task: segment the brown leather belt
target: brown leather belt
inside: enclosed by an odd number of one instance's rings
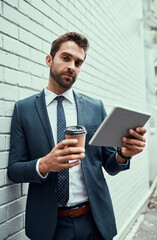
[[[82,206],[78,208],[67,209],[59,208],[58,209],[58,216],[74,217],[77,217],[90,212],[91,210],[89,204],[87,204]]]

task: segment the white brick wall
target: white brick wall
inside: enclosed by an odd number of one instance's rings
[[[0,40],[0,63],[1,67],[0,72],[0,239],[17,240],[26,239],[24,232],[24,211],[28,184],[12,184],[6,176],[6,170],[8,158],[10,131],[10,122],[14,104],[18,99],[22,99],[40,91],[47,83],[49,71],[45,64],[45,56],[50,50],[51,42],[58,36],[68,31],[77,31],[87,36],[90,42],[90,48],[85,62],[79,77],[75,85],[75,89],[93,97],[103,100],[108,113],[115,104],[116,104],[144,111],[146,107],[145,100],[145,89],[143,64],[144,60],[143,53],[143,36],[140,27],[140,21],[142,9],[141,0],[123,0],[119,1],[109,0],[74,0],[43,0],[38,0],[38,4],[36,0],[1,0],[0,4],[1,24],[1,28],[2,34]],[[105,173],[110,188],[116,215],[118,230],[122,228],[127,220],[130,216],[135,208],[148,191],[148,167],[147,150],[132,161],[130,170],[115,177],[110,177]]]

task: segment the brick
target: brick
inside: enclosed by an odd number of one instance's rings
[[[24,71],[24,73],[28,73],[31,74],[31,69],[30,71],[31,67],[30,67],[32,62],[26,59],[20,58],[19,61],[19,69],[22,71]]]
[[[4,151],[5,149],[5,135],[0,135],[0,151]]]
[[[42,69],[41,65],[38,64],[31,61],[29,61],[26,59],[20,58],[20,62],[19,60],[20,66],[20,70],[24,71],[24,72],[32,74],[38,76],[42,77]]]
[[[13,185],[6,187],[0,189],[0,197],[1,195],[0,201],[0,205],[4,204],[19,198],[21,194],[21,189],[20,184],[16,184],[14,185]]]
[[[0,46],[2,49],[3,45],[3,36],[1,36],[0,41]]]
[[[22,183],[22,196],[26,196],[28,192],[28,188],[29,184],[27,183]]]
[[[60,7],[60,14],[66,18],[66,19],[70,19],[69,18],[68,14],[69,16],[69,12],[67,8],[66,9],[64,4],[64,7],[62,4]],[[79,17],[79,16],[78,15],[78,17]]]
[[[7,233],[8,227],[8,222],[7,222],[0,224],[0,236],[2,240],[6,239],[8,235],[8,231]]]
[[[35,8],[33,7],[35,6],[30,5],[28,2],[24,1],[19,1],[19,8],[20,12],[24,13],[25,15],[29,16],[29,17],[37,22],[41,23],[42,25],[42,13],[41,13]]]
[[[51,17],[55,23],[56,22],[58,25],[62,26],[62,24],[63,24],[65,20],[64,17],[62,17],[59,13],[54,10],[52,10],[52,14]],[[53,29],[52,30],[54,33]]]
[[[13,110],[15,102],[5,101],[4,102],[4,113],[3,111],[4,115],[4,116],[8,117],[12,117]]]
[[[4,116],[4,103],[1,99],[0,102],[0,116]]]
[[[8,232],[8,236],[10,236],[17,232],[18,231],[22,230],[23,228],[23,223],[24,225],[23,220],[23,215],[19,215],[21,216],[18,216],[12,219],[8,222],[8,230],[7,228]]]
[[[36,35],[41,39],[43,39],[47,41],[51,41],[51,32],[52,30],[48,24],[48,22],[46,26],[43,26],[37,23],[32,21],[30,27],[30,32],[31,32]],[[39,50],[41,50],[40,48]]]
[[[20,198],[13,202],[7,205],[7,218],[8,220],[24,212],[25,211],[26,201],[26,197],[21,197],[23,198]]]
[[[4,71],[4,78],[6,83],[12,84],[24,87],[31,87],[31,76],[25,73],[18,71],[13,70],[11,69],[7,69],[7,67]]]
[[[3,36],[3,49],[6,50],[10,51],[11,53],[16,54],[23,56],[27,57],[25,58],[30,58],[30,47],[19,41],[11,38],[7,36]]]
[[[6,205],[1,207],[0,208],[0,224],[4,223],[7,219],[7,209]]]
[[[1,117],[0,120],[0,132],[3,133],[9,133],[10,132],[11,118],[9,118]]]
[[[5,184],[5,170],[3,169],[1,170],[0,171],[0,187],[4,186]]]
[[[75,32],[76,30],[76,29],[75,25],[70,22],[68,22],[68,31]]]
[[[66,9],[69,1],[70,0],[65,0],[63,5],[63,2],[62,0],[57,0],[57,2],[59,2],[61,6],[64,6]],[[74,1],[73,2],[74,4]]]
[[[82,5],[82,1],[76,1],[75,4],[76,8],[84,15],[86,15],[86,10],[84,6]],[[68,4],[72,4],[70,3],[68,2]],[[91,0],[90,5],[92,2]],[[93,7],[91,10],[94,9]],[[69,10],[69,7],[68,8]]]
[[[37,91],[29,90],[30,89],[19,88],[19,98],[20,100],[26,98],[30,96],[32,96],[32,95],[37,93]]]
[[[10,149],[10,135],[6,135],[5,138],[5,149],[8,150]]]
[[[60,12],[60,4],[56,1],[53,2],[53,4],[50,4],[52,3],[48,0],[44,0],[44,2],[46,2],[49,6],[49,7],[53,9],[57,12]],[[65,5],[65,2],[64,3]]]
[[[80,14],[77,8],[73,5],[73,3],[70,2],[68,3],[68,10],[69,10],[69,12],[71,12],[74,16],[78,16],[77,14]],[[76,14],[76,15],[75,15]]]
[[[49,68],[45,67],[43,67],[43,76],[47,81],[49,76],[49,70],[50,72]],[[44,79],[44,81],[45,81],[45,80]]]
[[[8,157],[9,153],[7,152],[0,152],[0,163],[1,169],[6,168],[7,168],[8,164]]]
[[[82,21],[81,23],[80,19],[75,19],[75,22],[78,28],[79,29],[81,30],[78,30],[82,32],[87,28],[84,26],[82,26]],[[89,22],[88,25],[90,25]]]
[[[31,60],[32,60],[43,65],[47,64],[45,62],[46,54],[42,53],[42,52],[32,48],[31,51]]]
[[[23,40],[23,42],[28,44],[28,45],[38,49],[42,49],[42,40],[38,37],[31,33],[25,30],[24,31],[21,27],[21,29],[19,29],[19,37],[22,42]]]
[[[38,4],[36,4],[36,0],[31,0],[31,4],[40,11],[50,18],[51,16],[51,9],[47,4],[40,0],[39,2],[38,0]]]
[[[13,0],[15,1],[9,0],[5,0],[3,1],[13,6],[14,7],[18,8],[18,0]]]
[[[27,17],[25,16],[17,10],[11,7],[4,3],[3,6],[4,13],[4,17],[15,23],[17,25],[29,30],[29,28],[31,20]]]
[[[40,91],[45,87],[47,82],[42,78],[37,77],[33,76],[32,77],[32,88],[38,91]],[[48,79],[48,75],[47,73],[47,77]]]
[[[3,68],[0,68],[0,82],[4,82],[4,72]]]
[[[3,84],[0,84],[1,91],[1,95],[0,98],[5,100],[14,101],[18,100],[18,89],[17,87]]]
[[[43,51],[45,55],[49,54],[51,49],[51,43],[47,43],[46,41],[43,41]],[[58,37],[54,38],[51,37],[51,39],[54,39],[52,41]]]
[[[1,51],[0,54],[0,64],[5,66],[8,67],[8,66],[14,68],[18,69],[18,57],[12,54],[8,53],[4,51]]]
[[[75,23],[76,18],[75,17],[71,12],[70,13],[68,9],[67,12],[66,20],[67,18],[68,22]],[[81,21],[81,18],[80,19]]]
[[[18,27],[14,24],[10,22],[3,18],[1,18],[1,29],[2,33],[6,33],[6,34],[11,36],[17,39],[18,39]]]
[[[26,213],[24,211],[23,215],[24,227],[25,229],[25,221]]]
[[[47,28],[52,32],[58,35],[60,34],[60,26],[58,25],[58,21],[54,22],[56,21],[54,21],[55,19],[53,15],[54,15],[57,13],[55,12],[52,13],[52,19],[49,18],[45,16],[43,16],[43,26]],[[51,41],[50,37],[48,40]]]
[[[5,185],[11,185],[12,183],[12,182],[8,177],[7,173],[7,169],[4,171],[6,171],[5,178]]]
[[[2,15],[2,1],[0,1],[0,15]]]
[[[6,240],[29,240],[29,238],[27,238],[26,234],[25,236],[25,230],[22,230],[18,232],[13,235]]]

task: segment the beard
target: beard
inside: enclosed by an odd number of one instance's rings
[[[74,83],[76,80],[76,74],[71,72],[72,71],[63,71],[59,73],[52,69],[52,66],[50,69],[50,74],[53,80],[58,83],[61,87],[66,88],[66,89],[71,88],[71,87]],[[71,77],[66,77],[65,75],[67,74],[69,76]]]

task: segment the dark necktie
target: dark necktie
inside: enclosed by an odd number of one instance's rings
[[[62,205],[64,206],[67,202],[69,198],[69,169],[63,169],[58,172],[58,202]],[[55,98],[58,102],[57,107],[57,143],[61,142],[65,138],[64,131],[66,127],[66,123],[64,111],[62,103],[64,99],[64,96],[59,96]]]

